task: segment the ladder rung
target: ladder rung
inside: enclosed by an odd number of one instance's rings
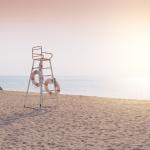
[[[44,69],[50,69],[50,67],[44,67],[46,68],[41,68]],[[41,67],[34,67],[31,69],[36,69]]]
[[[34,67],[31,69],[36,69],[40,67],[38,67]]]
[[[46,93],[48,92],[44,90],[41,92],[46,92]],[[51,92],[56,90],[49,90]]]
[[[45,76],[52,76],[50,75],[42,75]]]
[[[46,68],[41,68],[44,69],[50,69],[50,67],[44,67]]]

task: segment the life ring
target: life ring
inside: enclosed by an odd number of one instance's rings
[[[39,87],[41,85],[40,80],[40,75],[41,77],[40,72],[39,70],[34,70],[31,74],[31,80],[33,84],[37,87]],[[39,77],[39,81],[37,81],[39,82],[35,81],[35,75],[38,75]],[[43,81],[43,76],[42,79]]]
[[[57,81],[55,80],[57,79],[52,79],[48,78],[45,82],[44,84],[45,88],[45,89],[50,95],[54,93],[58,94],[60,91],[60,87]],[[50,84],[54,84],[55,89],[53,93],[52,90],[49,90],[48,85]],[[55,90],[56,90],[56,91],[55,92]]]

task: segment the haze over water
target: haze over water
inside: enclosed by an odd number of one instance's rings
[[[134,99],[141,99],[150,100],[150,78],[121,78],[114,79],[106,78],[101,78],[101,79],[89,77],[77,76],[68,76],[64,77],[56,77],[59,82],[61,86],[61,93],[64,94],[86,95],[92,96],[107,97],[117,98]],[[0,79],[0,84],[5,90],[18,91],[22,91],[26,92],[27,88],[28,78],[27,76],[1,76]],[[41,89],[34,87],[31,82],[30,91],[33,92],[39,92],[39,90]]]

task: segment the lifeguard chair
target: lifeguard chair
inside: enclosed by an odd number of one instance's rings
[[[44,52],[42,49],[42,46],[36,46],[32,48],[32,57],[33,61],[30,75],[27,89],[26,96],[24,102],[24,107],[26,107],[26,102],[29,91],[31,80],[33,85],[40,88],[40,99],[39,104],[40,108],[42,107],[43,103],[43,93],[46,92],[50,95],[50,96],[54,94],[56,95],[60,92],[60,88],[59,85],[54,76],[53,71],[51,60],[53,56],[53,54],[48,52]],[[53,87],[53,89],[49,89],[48,86],[50,83]],[[44,74],[44,70],[48,70],[48,73],[46,74]],[[44,62],[48,62],[49,65],[44,65]],[[36,81],[36,76],[38,76],[38,81]]]

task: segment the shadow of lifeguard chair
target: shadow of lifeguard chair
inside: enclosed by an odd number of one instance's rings
[[[40,88],[40,92],[39,107],[41,108],[43,104],[43,93],[48,92],[50,96],[53,95],[57,96],[54,98],[58,99],[58,93],[60,92],[60,88],[59,85],[54,76],[53,71],[51,60],[53,56],[53,54],[48,52],[44,52],[42,49],[42,46],[36,46],[32,48],[32,57],[33,61],[30,75],[27,90],[26,95],[24,101],[24,107],[26,107],[26,103],[27,97],[29,93],[29,91],[31,80],[33,84],[33,85]],[[51,89],[49,89],[48,85],[50,84],[54,87]],[[46,74],[43,73],[43,70],[48,70],[48,73]],[[45,66],[44,67],[44,62],[48,62],[49,65]],[[36,81],[36,76],[38,76],[38,81]],[[37,63],[38,65],[35,64]],[[45,87],[45,91],[44,89]]]

